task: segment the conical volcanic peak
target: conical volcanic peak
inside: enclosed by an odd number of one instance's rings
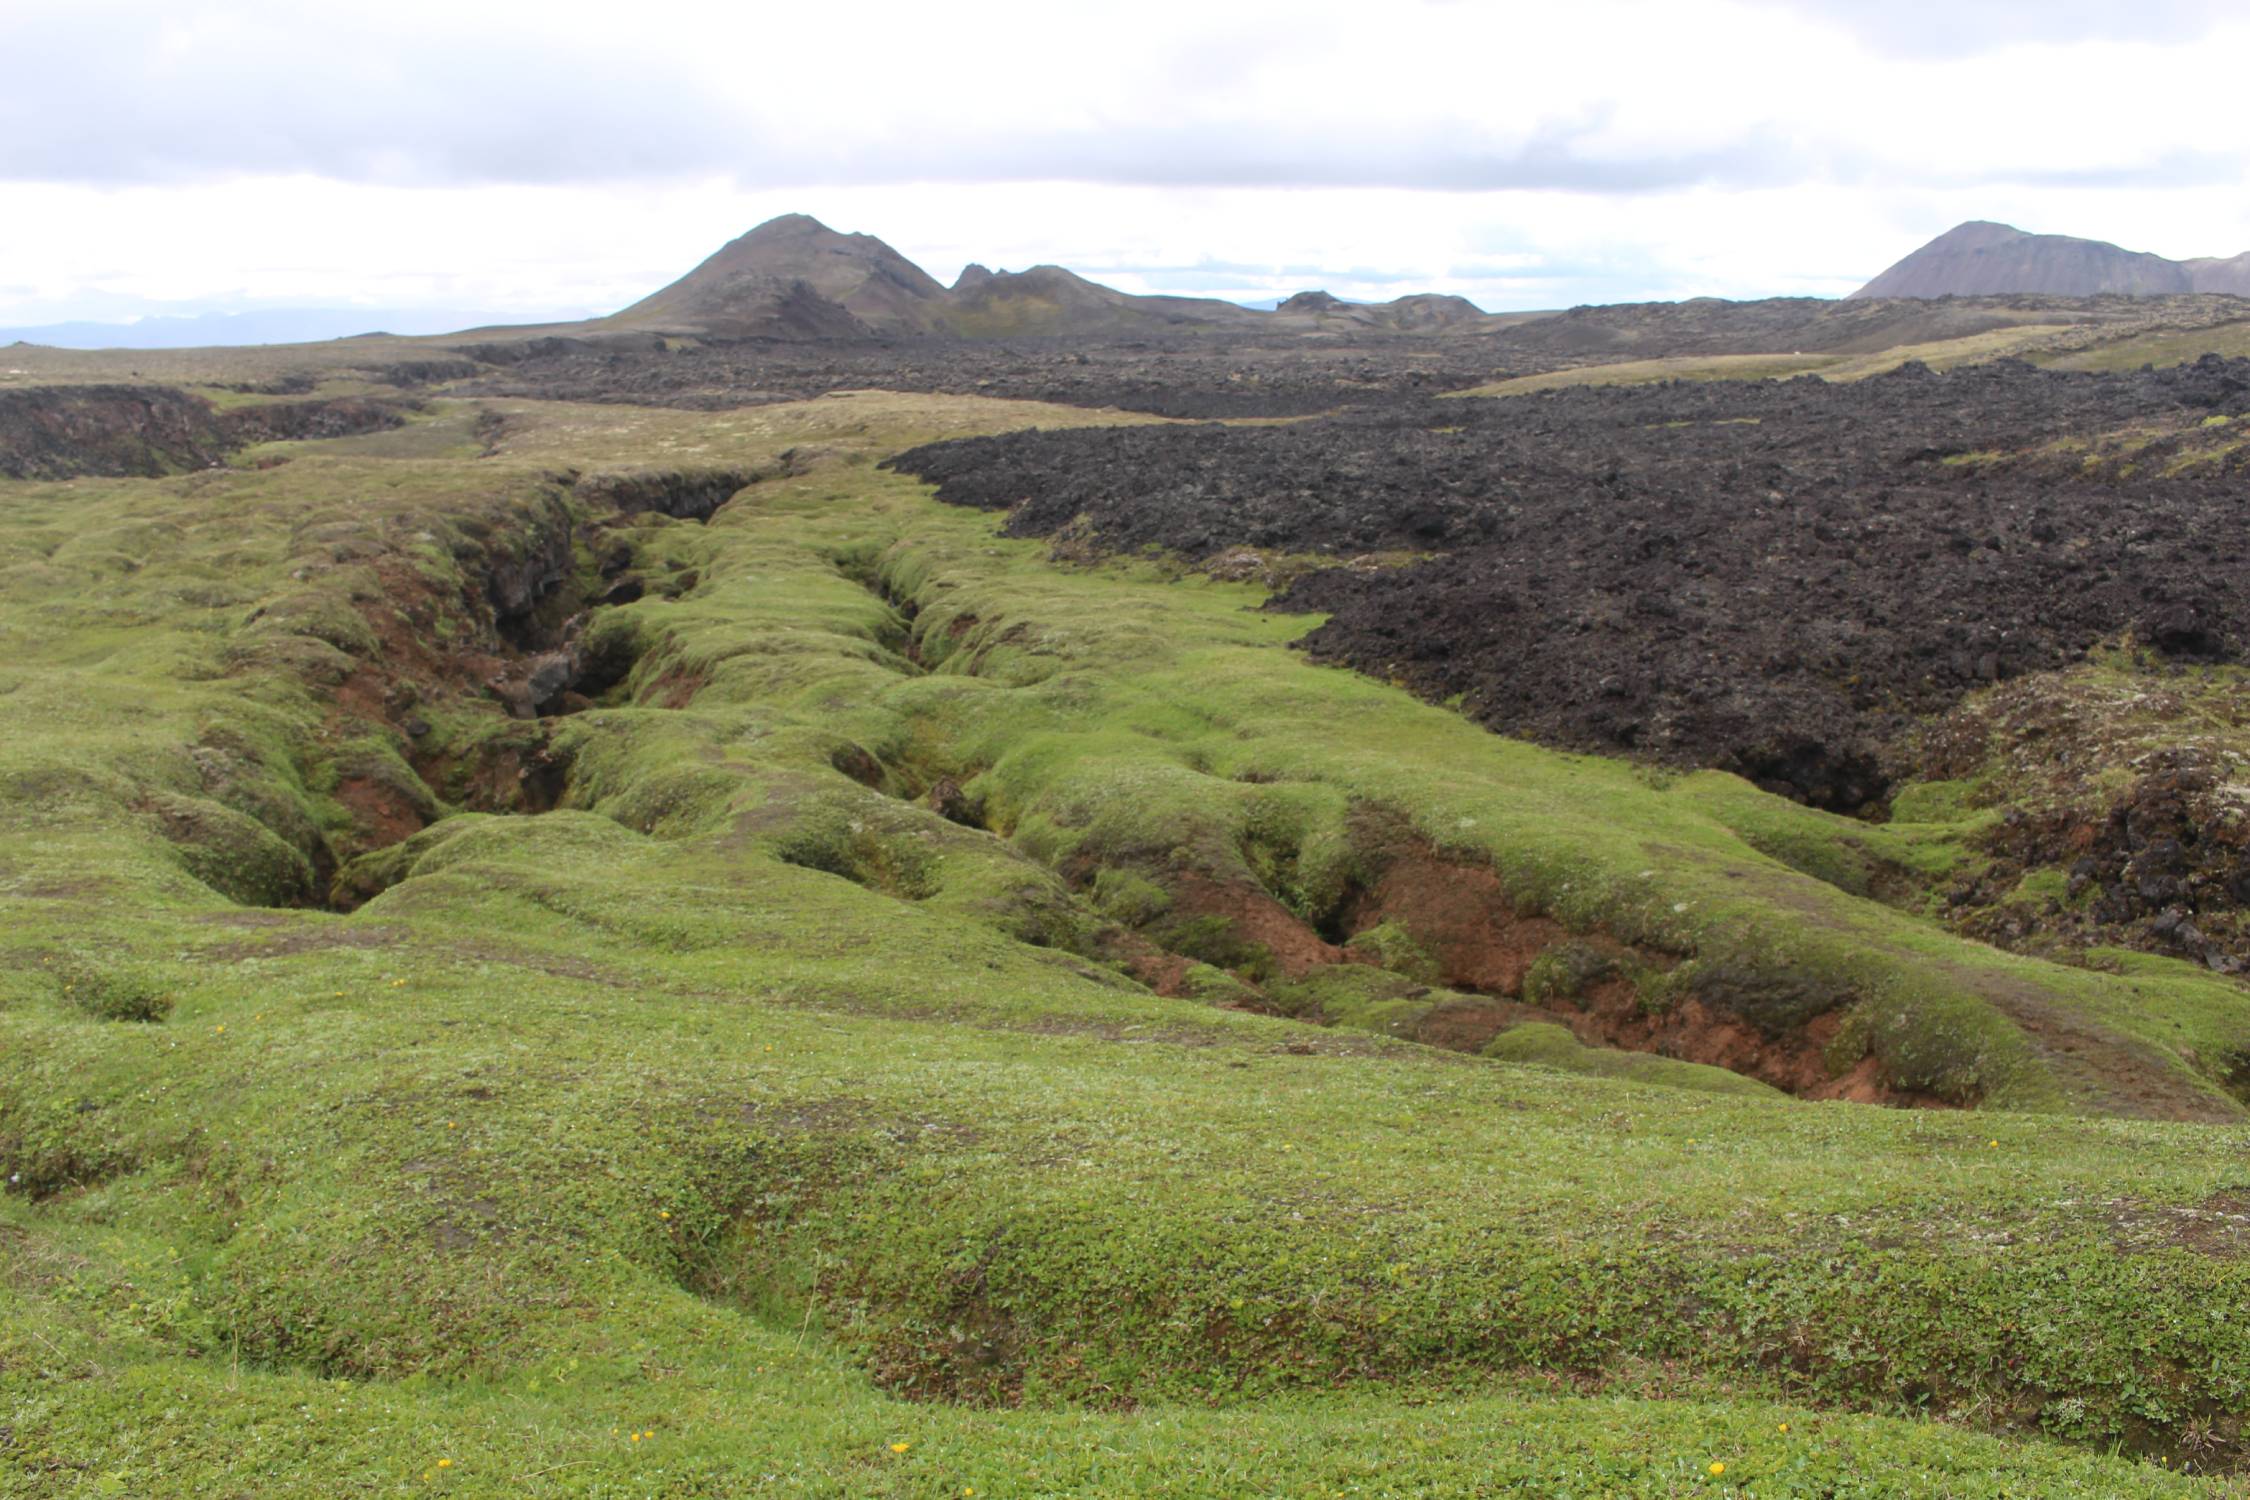
[[[2200,292],[2250,294],[2250,256],[2177,261],[2104,242],[2060,235],[2027,233],[2006,224],[1971,220],[1946,232],[1890,267],[1852,295],[1858,298],[1931,298],[1949,296],[2036,294],[2078,297],[2108,295],[2158,296]]]
[[[785,302],[795,308],[794,324],[813,318],[806,297],[833,304],[850,322],[848,328],[829,315],[814,320],[835,331],[920,332],[932,326],[932,310],[946,297],[945,289],[924,271],[875,236],[835,232],[808,215],[790,214],[765,222],[725,246],[684,277],[615,316],[621,322],[732,334],[779,332],[776,318]]]

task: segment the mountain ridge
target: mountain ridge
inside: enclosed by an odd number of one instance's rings
[[[680,278],[593,326],[725,337],[828,338],[908,335],[969,338],[1119,335],[1205,329],[1432,331],[1495,324],[1496,317],[1457,295],[1417,294],[1386,303],[1344,303],[1323,293],[1300,293],[1271,313],[1214,298],[1122,292],[1049,263],[1011,272],[970,263],[949,289],[875,235],[839,232],[804,214],[788,214],[759,225],[726,245]]]
[[[2147,252],[2130,251],[2108,242],[2063,235],[2030,233],[1993,221],[1973,220],[1958,224],[1892,265],[1849,296],[1853,299],[2002,295],[2024,293],[2085,297],[2112,294],[2153,296],[2207,293],[2250,296],[2250,253],[2176,261]]]

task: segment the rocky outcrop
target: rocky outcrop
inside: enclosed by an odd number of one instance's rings
[[[219,423],[225,445],[231,448],[264,442],[327,439],[396,428],[404,424],[407,410],[396,403],[360,397],[347,397],[328,400],[277,402],[234,409],[221,415]]]
[[[254,443],[342,436],[400,426],[406,409],[395,403],[357,397],[251,405],[220,412],[204,399],[177,389],[149,385],[44,386],[0,393],[0,477],[15,479],[61,479],[79,476],[152,477],[215,465],[231,452]]]
[[[61,479],[80,475],[151,476],[214,464],[227,445],[225,433],[210,403],[177,390],[148,387],[105,385],[70,387],[46,387],[0,393],[0,477],[15,479]]]

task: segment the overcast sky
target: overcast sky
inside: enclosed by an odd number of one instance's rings
[[[277,305],[467,310],[516,319],[610,311],[669,281],[751,224],[789,210],[881,236],[946,282],[970,259],[1005,268],[1055,261],[1116,286],[1252,299],[1320,285],[1347,297],[1454,290],[1494,309],[1700,295],[1842,294],[1958,220],[1986,217],[2181,256],[2250,251],[2250,147],[2240,103],[2250,64],[2250,5],[2212,0],[1425,0],[1140,0],[1115,7],[986,0],[960,5],[401,0],[351,7],[252,0],[0,0],[0,325]]]

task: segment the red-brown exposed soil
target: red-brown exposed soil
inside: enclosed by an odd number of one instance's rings
[[[1571,937],[1567,928],[1547,917],[1518,915],[1496,874],[1478,865],[1443,860],[1423,845],[1393,857],[1373,888],[1346,910],[1346,930],[1357,934],[1386,922],[1397,922],[1437,964],[1439,981],[1450,988],[1507,996],[1520,996],[1528,970],[1541,953]]]
[[[335,793],[337,800],[352,814],[358,834],[366,847],[381,847],[400,842],[422,829],[425,821],[411,799],[401,791],[372,778],[350,777],[340,782]]]
[[[1300,978],[1309,973],[1346,961],[1341,949],[1325,941],[1290,910],[1251,882],[1222,882],[1196,871],[1173,874],[1169,882],[1174,919],[1223,918],[1234,941],[1262,952],[1270,959],[1272,972],[1284,978]]]
[[[1604,934],[1577,934],[1552,918],[1519,912],[1497,873],[1478,863],[1448,858],[1422,840],[1397,840],[1376,883],[1347,909],[1346,926],[1355,933],[1388,922],[1405,931],[1436,964],[1439,984],[1492,999],[1440,1008],[1416,1029],[1416,1040],[1476,1051],[1508,1027],[1531,1017],[1559,1020],[1585,1043],[1722,1067],[1803,1097],[1897,1104],[1932,1104],[1940,1102],[1889,1087],[1875,1058],[1861,1057],[1840,1075],[1832,1071],[1829,1054],[1844,1022],[1848,996],[1837,995],[1835,1007],[1787,1025],[1730,1011],[1716,997],[1726,989],[1667,996],[1661,1005],[1646,1005],[1634,974],[1668,973],[1679,963],[1675,955],[1631,947]],[[1526,1003],[1526,981],[1540,957],[1567,949],[1609,956],[1624,970],[1583,985],[1576,993]]]
[[[1437,996],[1428,1009],[1394,1027],[1393,1034],[1428,1045],[1477,1054],[1507,1029],[1530,1020],[1560,1021],[1586,1045],[1641,1052],[1725,1068],[1807,1098],[1930,1107],[1947,1102],[1891,1085],[1874,1056],[1836,1057],[1852,994],[1776,989],[1724,968],[1668,988],[1652,1002],[1642,987],[1679,969],[1679,956],[1632,946],[1601,932],[1576,932],[1548,916],[1520,911],[1495,870],[1476,860],[1447,855],[1397,818],[1367,810],[1356,819],[1355,840],[1372,878],[1333,915],[1332,932],[1354,938],[1381,928],[1405,934],[1414,956],[1383,959],[1373,947],[1332,942],[1254,882],[1181,869],[1153,871],[1173,899],[1165,921],[1151,933],[1196,931],[1212,917],[1226,924],[1222,942],[1201,936],[1196,956],[1234,969],[1247,986],[1245,1004],[1260,1009],[1258,986],[1304,980],[1341,965],[1401,964],[1402,997]],[[1187,964],[1135,937],[1132,951],[1118,954],[1137,978],[1168,995],[1186,988]],[[1551,955],[1587,965],[1594,978],[1547,993],[1530,993],[1534,966]],[[1442,990],[1413,987],[1409,969]]]

